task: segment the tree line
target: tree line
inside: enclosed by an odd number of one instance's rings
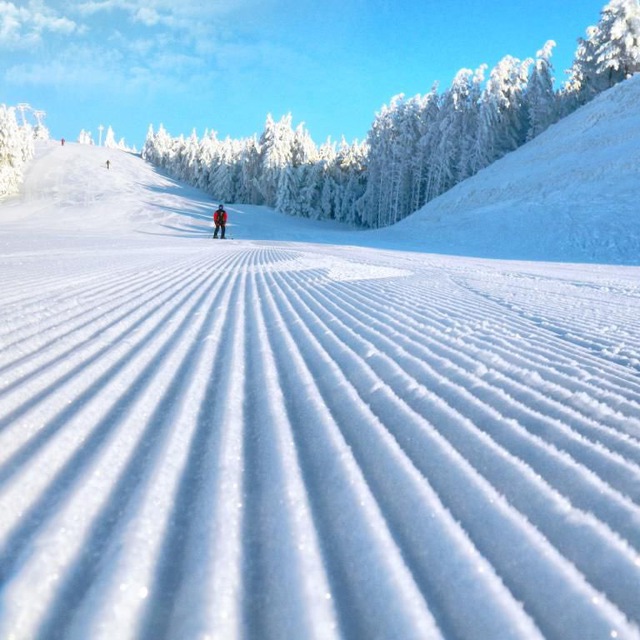
[[[427,94],[408,98],[398,94],[377,113],[365,141],[315,144],[303,124],[294,127],[290,113],[277,121],[268,115],[262,135],[240,140],[219,139],[214,131],[198,139],[197,135],[172,137],[161,125],[156,132],[150,126],[141,155],[173,176],[198,187],[224,201],[266,205],[292,215],[318,219],[332,219],[360,227],[376,228],[393,224],[422,207],[427,202],[543,132],[550,125],[640,69],[640,0],[612,0],[603,8],[598,24],[587,29],[586,38],[580,38],[568,80],[561,89],[555,91],[551,58],[555,42],[549,40],[534,57],[522,60],[507,55],[488,73],[487,65],[458,71],[450,87],[441,92],[435,84]],[[35,126],[17,118],[15,107],[0,106],[0,196],[17,191],[25,164],[33,155],[33,139],[49,135],[40,122]]]
[[[141,156],[176,177],[202,189],[221,201],[268,205],[288,214],[317,219],[333,219],[361,227],[375,228],[390,225],[421,208],[424,204],[531,139],[603,91],[640,69],[640,5],[638,0],[613,0],[602,9],[599,23],[587,30],[587,38],[580,38],[568,80],[560,90],[555,90],[551,58],[555,42],[548,41],[534,58],[522,60],[506,55],[487,75],[487,67],[459,70],[450,87],[440,93],[436,84],[428,94],[412,97],[396,96],[375,117],[365,142],[315,144],[303,124],[294,128],[290,113],[277,121],[268,115],[262,135],[240,140],[218,139],[216,133],[171,137],[161,125],[156,132],[150,126]]]

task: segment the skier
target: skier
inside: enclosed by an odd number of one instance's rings
[[[215,227],[213,238],[217,239],[219,230],[221,229],[221,239],[225,239],[225,232],[227,220],[228,217],[223,205],[224,204],[220,204],[218,208],[213,215],[213,220]]]
[[[110,167],[110,162],[108,159],[106,162],[106,167],[109,171]]]

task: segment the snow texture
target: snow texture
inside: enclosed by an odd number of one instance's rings
[[[266,208],[229,205],[231,240],[211,240],[211,215],[218,202],[163,176],[134,155],[98,147],[40,143],[20,195],[0,205],[0,638],[24,639],[376,639],[640,639],[640,287],[638,267],[610,264],[637,261],[638,116],[614,91],[392,229],[368,232],[284,216]],[[427,253],[427,247],[506,257],[567,257],[565,263],[511,261]],[[621,137],[621,120],[637,126]],[[603,264],[569,263],[586,256]],[[500,246],[486,244],[500,233]]]

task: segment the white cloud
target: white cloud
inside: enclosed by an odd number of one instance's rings
[[[78,25],[73,21],[65,17],[47,16],[43,14],[34,14],[33,19],[33,24],[37,31],[49,31],[64,34],[70,34],[78,29]]]
[[[17,8],[13,4],[6,2],[0,2],[0,42],[5,43],[10,43],[18,40],[20,34],[22,21]]]
[[[147,26],[154,26],[158,24],[161,20],[160,16],[154,9],[147,7],[143,7],[138,10],[135,15],[135,20]]]
[[[234,0],[222,2],[210,2],[147,0],[144,4],[135,0],[89,0],[78,4],[65,0],[34,0],[21,10],[12,1],[0,0],[0,45],[8,43],[19,52],[0,72],[2,81],[17,87],[53,87],[79,95],[114,94],[114,86],[124,101],[134,95],[183,95],[206,92],[225,78],[253,76],[259,70],[285,72],[287,68],[300,62],[300,56],[264,38],[237,37],[235,25],[246,25],[237,13],[223,19],[219,14],[226,11],[244,13],[250,5],[261,0]],[[46,33],[50,37],[46,48],[27,45],[43,41]],[[52,40],[52,33],[74,36]]]
[[[0,0],[0,46],[23,49],[28,48],[41,41],[46,33],[66,35],[77,31],[79,27],[77,23],[48,7],[44,3],[33,0],[27,3],[26,7],[17,5],[6,0]]]
[[[73,10],[80,15],[85,16],[90,16],[103,11],[111,11],[115,9],[122,9],[131,11],[135,10],[135,3],[124,0],[90,0],[92,1],[78,3]]]
[[[152,16],[171,24],[184,26],[187,20],[191,21],[197,18],[204,21],[216,16],[226,15],[248,7],[259,0],[215,0],[205,3],[200,0],[182,0],[177,2],[173,0],[88,0],[75,5],[73,10],[81,15],[92,15],[99,12],[112,11],[118,9],[130,14],[133,19],[138,19]]]
[[[12,65],[3,70],[2,79],[8,84],[21,87],[54,87],[65,93],[77,96],[113,95],[116,86],[119,98],[125,101],[135,96],[165,95],[203,91],[203,83],[209,83],[208,72],[200,59],[175,51],[157,51],[150,49],[155,43],[149,42],[140,44],[142,52],[152,51],[151,55],[139,56],[119,46],[125,39],[120,39],[103,47],[93,44],[69,45],[66,50],[58,52],[55,57],[45,60],[30,61]]]
[[[121,55],[117,52],[99,52],[93,48],[73,46],[51,59],[17,64],[7,69],[5,79],[10,83],[18,85],[51,86],[62,88],[76,87],[80,92],[84,88],[97,87],[108,84],[115,69],[117,69],[121,61]]]
[[[87,0],[74,5],[68,9],[80,20],[91,26],[92,32],[100,32],[112,27],[116,18],[118,29],[127,33],[131,40],[148,37],[144,29],[153,30],[155,39],[162,33],[172,34],[182,47],[192,48],[200,54],[208,54],[211,50],[210,42],[225,23],[225,30],[229,31],[229,25],[235,21],[241,23],[237,12],[246,11],[252,4],[260,0],[214,0],[206,3],[201,0],[126,0]],[[231,15],[235,16],[233,21]]]

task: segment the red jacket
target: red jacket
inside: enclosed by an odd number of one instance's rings
[[[227,213],[223,208],[222,210],[218,209],[214,213],[213,219],[215,224],[220,225],[225,225],[227,221]]]

